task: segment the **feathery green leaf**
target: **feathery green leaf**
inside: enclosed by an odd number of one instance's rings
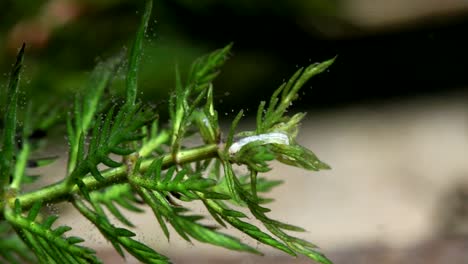
[[[131,105],[135,104],[137,92],[139,67],[143,51],[143,43],[145,36],[145,34],[148,24],[152,10],[153,1],[149,0],[146,1],[146,5],[144,13],[142,17],[140,25],[137,32],[136,37],[130,52],[129,65],[128,71],[126,79],[126,104]]]
[[[80,212],[83,215],[96,226],[106,239],[110,241],[119,254],[123,257],[124,255],[122,247],[136,258],[144,263],[158,264],[169,263],[169,260],[165,256],[161,255],[147,246],[131,238],[135,234],[127,229],[115,227],[105,218],[88,208],[82,201],[74,200],[73,204]]]
[[[17,55],[16,61],[11,72],[10,77],[7,96],[8,100],[3,119],[4,119],[2,141],[2,148],[0,152],[0,196],[3,196],[4,188],[9,182],[14,164],[13,160],[16,152],[15,146],[15,138],[17,122],[18,89],[20,80],[21,70],[23,66],[23,60],[25,48],[25,44],[23,44]]]
[[[20,237],[32,248],[41,263],[51,263],[50,261],[57,263],[101,263],[99,259],[95,256],[94,251],[88,248],[71,243],[62,235],[68,231],[72,229],[67,226],[63,226],[53,229],[51,227],[56,218],[49,218],[42,224],[36,223],[32,216],[36,215],[41,205],[34,205],[32,210],[34,211],[26,218],[21,215],[21,206],[17,199],[15,205],[15,210],[5,210],[5,218],[13,227],[17,233],[23,234],[25,235]],[[77,261],[77,262],[71,260],[73,259]]]

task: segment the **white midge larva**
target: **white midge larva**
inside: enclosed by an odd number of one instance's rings
[[[205,117],[202,119],[203,124],[207,127],[209,127],[210,124],[208,119]]]
[[[256,141],[261,141],[263,146],[264,145],[269,144],[274,144],[289,145],[290,143],[288,136],[286,134],[279,132],[270,132],[272,133],[268,133],[251,136],[242,138],[231,145],[229,149],[229,153],[230,155],[234,155],[240,151],[246,144]]]

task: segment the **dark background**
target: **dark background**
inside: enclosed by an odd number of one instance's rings
[[[465,74],[468,56],[466,34],[468,27],[468,17],[464,11],[422,16],[413,20],[366,27],[357,25],[342,12],[343,1],[278,1],[273,3],[266,1],[201,1],[194,3],[190,1],[155,1],[154,18],[150,31],[140,79],[146,99],[158,102],[164,101],[173,86],[175,63],[185,72],[194,58],[234,41],[232,56],[214,86],[221,111],[243,108],[254,109],[260,99],[264,99],[299,67],[338,56],[336,63],[325,73],[309,82],[297,105],[302,108],[328,109],[363,102],[393,101],[402,98],[452,91],[464,93],[468,80]],[[136,30],[143,5],[143,1],[85,1],[52,0],[36,2],[33,6],[27,1],[2,1],[0,6],[2,50],[0,69],[5,74],[13,61],[16,48],[25,40],[28,46],[26,61],[26,82],[23,89],[38,101],[49,103],[56,98],[70,97],[82,84],[87,74],[97,62],[129,46]],[[68,14],[70,20],[53,26],[41,26],[61,14]],[[36,40],[42,31],[47,33],[41,42]]]
[[[393,30],[383,30],[379,32],[358,32],[351,36],[326,37],[318,32],[305,32],[287,17],[276,17],[266,13],[261,16],[242,16],[228,12],[222,12],[223,15],[196,16],[183,10],[179,24],[184,33],[193,38],[210,39],[210,45],[219,46],[234,40],[234,54],[247,53],[270,57],[275,61],[275,67],[263,81],[262,90],[274,86],[292,74],[298,66],[306,66],[309,62],[321,61],[337,55],[338,59],[329,72],[310,82],[314,89],[306,92],[300,103],[307,106],[325,108],[372,100],[392,100],[396,98],[457,90],[467,87],[468,79],[466,74],[468,62],[468,42],[464,32],[468,32],[468,19],[461,17],[455,21],[434,23]],[[207,26],[213,21],[217,21],[214,27]],[[235,91],[235,87],[230,86],[231,90]]]

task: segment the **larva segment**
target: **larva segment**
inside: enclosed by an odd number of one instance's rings
[[[242,138],[231,145],[229,149],[229,153],[230,155],[234,155],[240,151],[244,146],[252,142],[259,141],[263,142],[262,146],[263,145],[270,144],[274,144],[289,145],[290,143],[289,138],[286,134],[278,132],[270,132],[272,133],[268,133],[251,136]]]

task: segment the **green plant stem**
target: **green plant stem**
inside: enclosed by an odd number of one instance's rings
[[[10,198],[7,203],[13,208],[15,199],[19,199],[23,210],[29,209],[36,201],[40,201],[43,203],[56,203],[62,201],[68,200],[71,196],[79,191],[78,187],[76,185],[68,186],[66,179],[32,192],[22,194],[16,197]],[[163,155],[163,168],[167,168],[173,165],[178,164],[190,163],[196,161],[204,160],[218,156],[218,145],[213,144],[182,150],[177,153],[177,157],[174,158],[172,154]],[[127,182],[128,172],[127,164],[119,167],[105,170],[102,174],[105,180],[98,181],[93,177],[89,175],[82,180],[89,190],[96,190],[120,183]],[[140,172],[143,173],[148,169],[154,158],[143,160],[140,166]]]

